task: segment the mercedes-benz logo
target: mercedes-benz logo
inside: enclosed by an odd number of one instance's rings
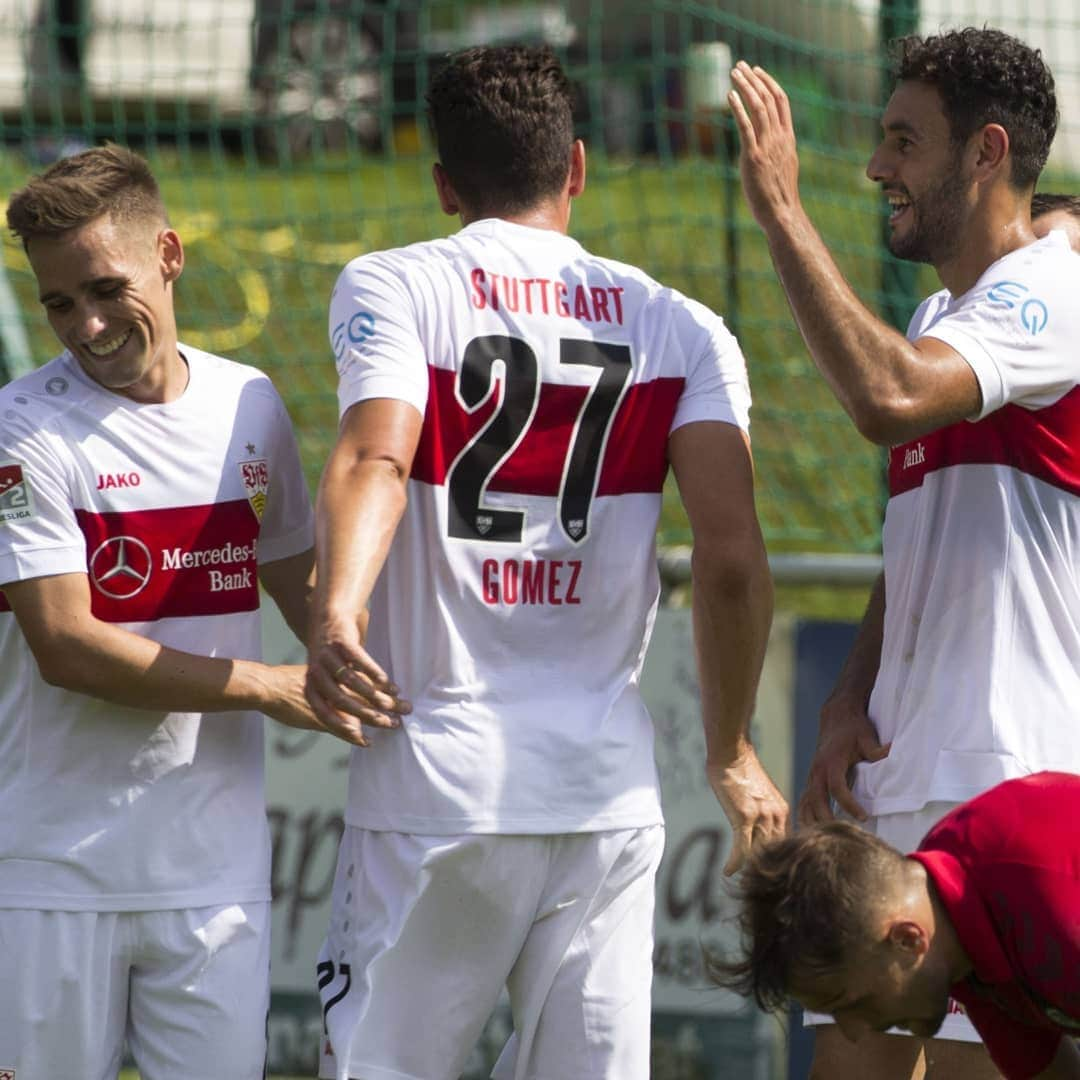
[[[89,566],[91,579],[96,589],[105,596],[121,600],[130,598],[142,591],[149,582],[152,568],[152,558],[148,547],[139,539],[128,536],[109,537],[99,545],[90,557]]]

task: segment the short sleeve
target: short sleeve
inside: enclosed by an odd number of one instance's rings
[[[314,545],[314,524],[310,495],[302,467],[294,430],[283,402],[275,389],[270,386],[274,401],[273,428],[271,435],[271,461],[272,481],[260,530],[258,560],[260,564],[295,555],[307,550]]]
[[[414,303],[403,276],[403,267],[383,253],[360,257],[349,264],[340,274],[331,298],[329,326],[330,338],[339,376],[339,416],[357,402],[374,398],[391,398],[411,403],[422,415],[426,407],[428,388],[426,357],[419,335]]]
[[[85,539],[76,521],[67,466],[54,438],[47,433],[25,430],[20,422],[7,417],[0,429],[0,584],[57,574],[85,572],[87,567]]]
[[[684,389],[677,406],[671,427],[672,431],[688,423],[706,420],[721,420],[748,432],[751,398],[745,360],[738,343],[719,316],[695,301],[685,300],[685,310],[681,320],[695,328]]]
[[[972,368],[980,387],[983,402],[980,412],[969,419],[979,420],[1010,402],[1033,410],[1053,404],[1080,382],[1080,354],[1074,346],[1080,334],[1080,309],[1072,295],[1080,266],[1080,257],[1052,250],[1036,252],[1017,269],[1011,266],[989,274],[960,302],[943,306],[939,318],[920,328],[919,335],[938,339],[957,351]]]

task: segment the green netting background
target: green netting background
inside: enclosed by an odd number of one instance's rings
[[[759,511],[772,551],[876,551],[883,494],[881,454],[858,438],[809,362],[738,186],[733,129],[722,109],[725,70],[731,56],[765,64],[789,90],[801,139],[804,199],[843,268],[866,301],[901,326],[935,278],[887,259],[879,241],[884,203],[863,175],[882,98],[882,41],[895,33],[977,23],[998,25],[1045,49],[1058,78],[1063,121],[1044,189],[1068,189],[1080,166],[1080,128],[1072,121],[1080,73],[1080,19],[1073,0],[1031,0],[1018,15],[1012,0],[917,0],[880,5],[874,0],[668,0],[576,0],[536,4],[427,0],[0,0],[0,191],[9,192],[49,159],[107,138],[130,144],[151,157],[190,257],[177,301],[182,340],[266,368],[284,393],[296,423],[309,476],[316,480],[336,427],[335,375],[326,336],[326,303],[343,262],[364,251],[449,233],[457,223],[439,214],[429,179],[432,152],[423,120],[422,93],[445,50],[492,40],[547,40],[559,50],[580,93],[579,126],[591,152],[588,191],[575,207],[572,232],[594,251],[633,262],[718,309],[737,331],[747,355],[755,398],[753,437],[759,477]],[[33,282],[21,249],[5,237],[6,287],[0,290],[0,330],[9,375],[57,351],[37,308]],[[679,543],[689,536],[672,492],[661,529],[664,542]]]

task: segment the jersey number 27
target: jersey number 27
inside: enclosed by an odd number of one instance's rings
[[[520,443],[532,419],[540,387],[540,371],[535,352],[524,340],[501,335],[486,335],[472,339],[466,347],[458,379],[458,394],[468,410],[475,411],[496,390],[495,363],[502,360],[505,384],[501,402],[486,425],[458,457],[448,471],[448,533],[453,538],[521,542],[525,511],[484,506],[484,494],[492,477]],[[559,343],[559,364],[584,365],[599,368],[599,377],[585,397],[561,471],[562,478],[558,498],[558,516],[564,533],[572,542],[581,543],[588,534],[589,510],[596,486],[608,434],[632,372],[630,346],[577,339],[562,339]]]

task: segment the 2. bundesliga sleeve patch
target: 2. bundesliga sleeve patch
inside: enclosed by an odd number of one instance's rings
[[[0,526],[34,517],[34,508],[30,485],[24,471],[22,463],[11,460],[0,461]]]

